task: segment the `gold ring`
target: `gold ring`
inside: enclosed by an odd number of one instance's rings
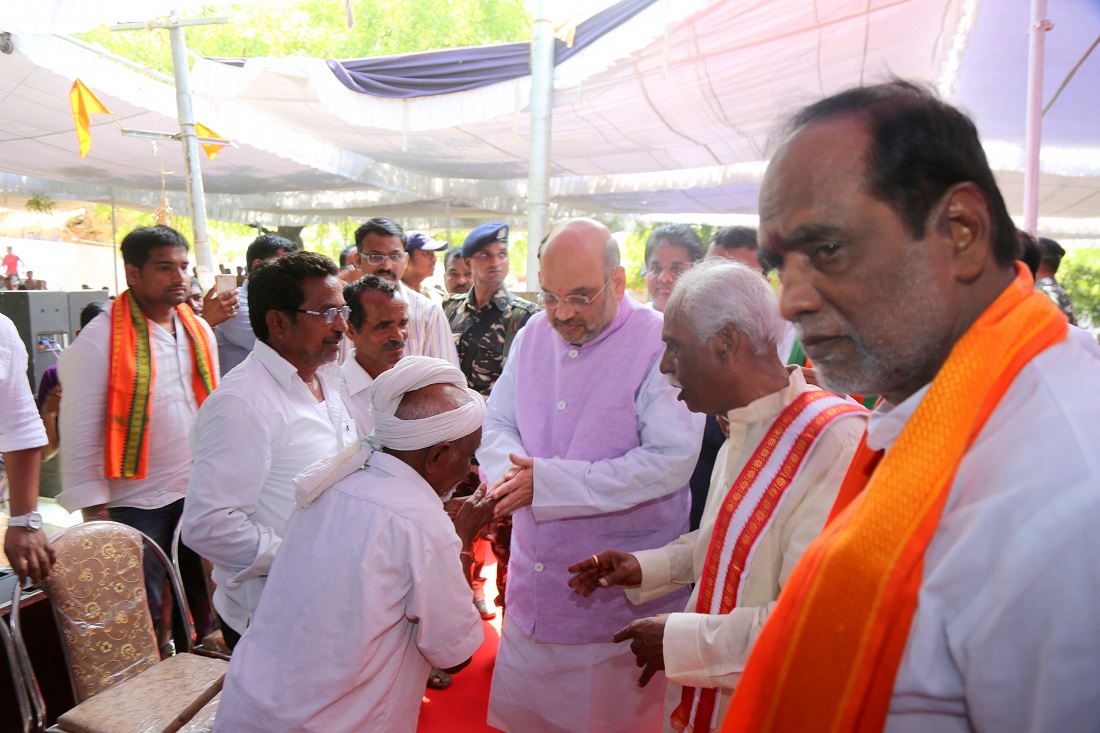
[[[591,558],[595,564],[597,570],[598,570],[600,565],[600,561],[598,555],[594,554],[591,557]]]

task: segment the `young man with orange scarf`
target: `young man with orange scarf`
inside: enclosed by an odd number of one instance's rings
[[[1067,319],[1033,284],[1030,274],[1018,263],[1014,228],[970,120],[920,87],[896,82],[843,92],[800,111],[765,174],[760,201],[762,247],[781,273],[781,305],[825,385],[834,391],[882,394],[821,538],[807,548],[754,647],[729,708],[723,731],[988,731],[1092,729],[1100,718],[1100,534],[1100,453],[1100,370],[1077,342],[1067,338]]]
[[[217,351],[212,329],[186,305],[190,285],[188,241],[175,230],[165,226],[135,228],[121,242],[128,289],[86,327],[59,360],[59,374],[65,389],[60,420],[63,490],[57,500],[68,511],[82,510],[85,520],[110,519],[133,526],[151,536],[167,552],[181,514],[192,464],[188,436],[199,407],[218,383]],[[181,547],[185,584],[190,599],[206,599],[201,566],[197,556]],[[155,563],[146,563],[146,583],[153,620],[159,623],[164,574]],[[200,636],[210,628],[208,602],[192,608]]]

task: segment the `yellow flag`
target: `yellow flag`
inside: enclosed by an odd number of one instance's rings
[[[79,148],[81,158],[86,156],[91,146],[90,123],[90,113],[97,113],[111,114],[108,110],[90,89],[85,86],[80,80],[76,78],[70,90],[70,99],[78,138]]]
[[[214,138],[219,139],[226,139],[201,123],[196,122],[195,127],[196,134],[200,137]],[[221,150],[223,146],[214,144],[200,144],[209,160],[213,160]]]

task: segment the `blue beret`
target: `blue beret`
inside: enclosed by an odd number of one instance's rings
[[[509,232],[508,224],[501,222],[490,222],[479,226],[472,230],[465,240],[461,250],[463,258],[469,258],[486,246],[495,242],[501,242],[507,244]]]

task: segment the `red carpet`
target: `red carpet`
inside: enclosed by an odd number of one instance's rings
[[[453,684],[445,690],[426,689],[419,716],[418,733],[492,733],[498,730],[486,724],[489,693],[500,633],[501,617],[499,610],[496,619],[482,622],[485,639],[468,667],[453,676]],[[495,579],[495,564],[484,567],[483,574],[486,578],[485,594],[491,608],[491,600],[496,596]]]

